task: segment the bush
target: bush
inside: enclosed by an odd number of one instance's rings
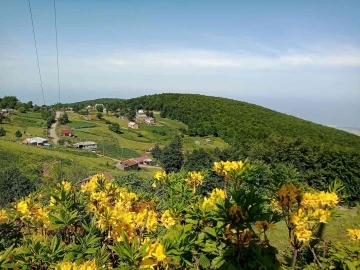
[[[15,132],[15,136],[18,138],[21,138],[22,136],[22,132],[21,134],[20,130],[18,130]]]
[[[21,107],[18,109],[20,113],[26,113],[26,111],[25,107]]]
[[[0,136],[6,136],[6,132],[4,128],[0,127]]]

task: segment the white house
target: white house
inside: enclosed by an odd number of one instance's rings
[[[48,143],[48,140],[40,137],[35,137],[31,138],[28,138],[23,141],[23,144],[36,145],[45,145],[43,144]]]
[[[73,144],[73,147],[81,149],[97,149],[97,143],[90,141],[86,141],[84,142],[80,142]]]
[[[155,120],[154,118],[150,117],[149,117],[145,119],[145,123],[149,125],[156,125]]]

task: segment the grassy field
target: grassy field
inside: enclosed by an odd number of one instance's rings
[[[355,208],[347,209],[342,208],[337,210],[338,217],[331,217],[327,222],[324,235],[324,240],[328,242],[330,241],[334,243],[339,242],[346,243],[350,243],[352,242],[347,235],[347,228],[358,228],[360,221],[360,215]],[[282,258],[287,255],[291,249],[290,243],[287,241],[288,237],[288,233],[287,228],[284,222],[279,222],[276,226],[274,230],[268,232],[268,236],[271,244],[275,246],[279,249],[279,254]]]

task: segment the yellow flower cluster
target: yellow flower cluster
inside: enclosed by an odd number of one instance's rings
[[[141,230],[146,229],[149,231],[155,231],[158,224],[158,214],[153,210],[154,204],[152,201],[147,203],[138,201],[137,195],[124,188],[120,188],[110,182],[102,176],[94,175],[89,182],[82,186],[82,191],[88,194],[89,192],[89,202],[88,207],[89,211],[93,212],[99,228],[103,231],[108,230],[109,234],[108,236],[117,241],[122,241],[122,233],[125,232],[130,239],[137,236]]]
[[[241,161],[229,161],[223,162],[225,161],[222,161],[218,162],[214,162],[213,170],[218,174],[221,175],[228,175],[229,172],[233,171],[237,171],[241,170],[244,166],[244,163]]]
[[[347,232],[348,230],[348,235],[354,240],[359,241],[360,244],[360,229],[348,229]]]
[[[6,211],[4,210],[0,210],[0,224],[8,221],[9,219],[9,218]]]
[[[159,264],[160,263],[166,264],[170,262],[170,257],[167,257],[164,248],[162,244],[158,242],[155,243],[150,245],[147,250],[147,256],[144,257],[141,263],[142,268],[143,267],[153,267]]]
[[[165,180],[167,179],[167,175],[165,171],[159,171],[155,173],[154,178],[155,181],[154,182],[152,185],[153,188],[157,187],[156,186],[156,182],[166,181]]]
[[[63,188],[66,192],[69,192],[71,190],[71,186],[72,187],[70,182],[66,181],[62,181],[60,185],[59,183],[58,186],[59,188]]]
[[[98,269],[96,265],[96,263],[94,259],[93,261],[89,261],[82,263],[84,264],[78,265],[73,262],[62,262],[55,266],[55,269],[58,270],[91,270]]]
[[[301,206],[307,208],[317,208],[334,207],[339,201],[338,196],[334,193],[325,192],[321,191],[322,192],[314,193],[305,193],[302,195],[301,202]]]
[[[294,230],[294,235],[296,236],[296,240],[300,242],[304,242],[308,241],[311,237],[312,235],[312,231],[308,229],[309,227],[309,222],[308,224],[309,219],[307,213],[301,207],[297,212],[293,213],[290,217],[290,222],[293,226]]]
[[[187,178],[185,179],[186,183],[192,187],[193,187],[193,191],[195,194],[196,190],[196,186],[198,186],[202,184],[204,177],[200,172],[189,172]]]
[[[166,210],[162,215],[161,220],[162,224],[168,229],[173,226],[175,225],[175,221],[171,214],[169,210]]]
[[[281,206],[286,206],[290,208],[294,204],[298,201],[299,197],[299,192],[295,186],[291,184],[286,184],[288,185],[283,185],[277,192],[277,197],[279,202]]]
[[[260,232],[274,229],[275,228],[275,224],[267,222],[268,221],[257,221],[255,225],[256,229]]]
[[[43,207],[38,203],[35,202],[28,197],[28,198],[22,201],[18,202],[17,207],[16,205],[16,210],[20,212],[22,216],[21,218],[22,220],[26,220],[32,222],[39,223],[43,224],[46,229],[50,226],[49,212]]]
[[[204,200],[201,206],[202,209],[205,210],[209,210],[215,208],[217,203],[218,203],[224,200],[225,198],[225,194],[224,190],[215,188],[211,193],[209,198],[204,198]]]

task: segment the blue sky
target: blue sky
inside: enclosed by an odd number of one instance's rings
[[[145,94],[168,92],[193,93],[226,97],[250,102],[326,125],[360,126],[360,15],[360,1],[177,1],[83,1],[57,0],[58,37],[61,92],[61,101],[66,102],[103,97],[129,98]],[[27,0],[0,0],[0,95],[16,95],[25,101],[31,100],[41,105],[42,100],[28,4]],[[31,0],[46,104],[54,104],[58,99],[53,0]]]

